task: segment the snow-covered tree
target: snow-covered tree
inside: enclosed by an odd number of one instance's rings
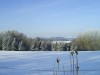
[[[16,50],[16,38],[14,38],[12,43],[12,47],[11,50]]]
[[[25,50],[24,45],[23,47],[23,42],[22,40],[19,44],[18,50],[20,51]]]
[[[5,36],[2,41],[2,50],[6,50],[7,49],[7,45],[6,38]]]

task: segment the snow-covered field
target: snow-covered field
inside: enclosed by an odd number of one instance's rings
[[[20,52],[16,51],[0,51],[0,75],[55,75],[53,74],[54,66],[55,63],[55,71],[57,68],[56,59],[57,57],[60,58],[60,64],[59,75],[64,75],[63,69],[63,65],[65,69],[66,70],[65,75],[70,75],[70,59],[69,59],[70,57],[69,52],[63,51],[52,52],[48,51],[38,51],[40,52],[32,51],[18,51]],[[100,52],[98,51],[81,51],[83,52],[79,52],[78,59],[79,57],[79,71],[78,75],[100,75]]]

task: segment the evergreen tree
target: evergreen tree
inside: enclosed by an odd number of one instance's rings
[[[7,41],[7,46],[6,50],[11,50],[10,39],[10,37]]]
[[[2,50],[2,39],[3,41],[2,37],[2,33],[0,33],[0,50]]]
[[[16,50],[16,38],[14,38],[12,44],[12,50]]]
[[[30,50],[35,51],[35,43],[32,41],[31,45]]]
[[[46,45],[44,41],[41,42],[41,47],[40,47],[43,52],[45,49],[45,45]]]
[[[37,51],[41,50],[41,40],[38,36],[37,38],[35,38],[31,47],[31,49]]]
[[[23,42],[22,40],[19,44],[18,50],[20,51],[25,50],[24,45],[23,47]]]
[[[44,50],[47,51],[51,51],[51,45],[52,47],[51,43],[51,41],[47,40],[46,40],[44,42]]]
[[[57,51],[58,49],[58,43],[57,42],[53,44],[53,51]]]
[[[6,37],[3,37],[2,45],[2,49],[5,50],[7,49],[7,46]]]

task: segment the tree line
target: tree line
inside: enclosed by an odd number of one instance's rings
[[[83,51],[94,50],[100,50],[100,32],[98,31],[94,31],[86,32],[82,34],[81,34],[71,42],[69,43],[62,43],[64,42],[59,43],[55,42],[57,43],[53,43],[53,41],[49,39],[43,39],[38,37],[34,38],[29,38],[25,35],[24,34],[17,31],[12,30],[14,31],[10,31],[2,32],[0,34],[0,50],[4,50],[8,51],[12,50],[10,51],[66,51],[70,50],[70,47],[73,42],[75,42],[77,46],[79,51]]]
[[[22,33],[20,33],[17,31],[12,30],[14,31],[10,31],[2,32],[0,34],[0,50],[13,51],[59,51],[57,50],[62,51],[66,51],[67,49],[67,44],[65,43],[56,43],[58,42],[54,43],[52,43],[54,42],[48,39],[42,39],[38,37],[34,38],[29,38],[25,35]]]

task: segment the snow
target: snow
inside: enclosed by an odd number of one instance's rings
[[[70,43],[72,41],[53,41],[53,43]]]
[[[60,64],[59,75],[64,75],[63,69],[63,65],[66,71],[65,74],[67,75],[68,72],[68,75],[70,75],[70,56],[69,52],[63,51],[38,51],[40,52],[36,51],[0,51],[0,75],[53,75],[54,65],[55,63],[55,69],[57,70],[56,58],[58,57],[60,60]],[[77,75],[99,75],[100,73],[100,52],[98,51],[81,51],[78,56],[79,62],[79,74]]]

